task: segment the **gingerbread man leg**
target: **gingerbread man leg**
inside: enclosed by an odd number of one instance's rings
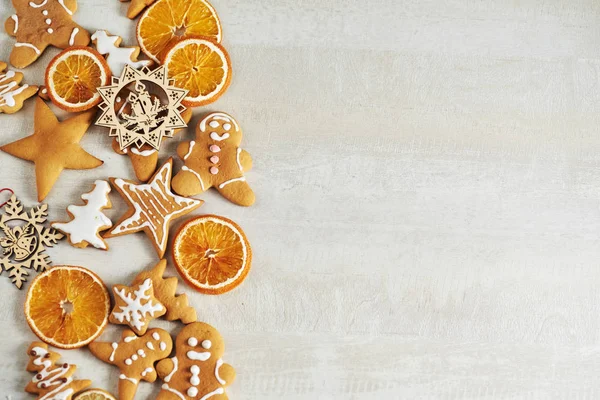
[[[174,393],[164,389],[160,391],[156,399],[157,400],[179,400],[181,399],[180,396]]]
[[[237,178],[241,180],[231,180],[216,186],[215,187],[223,197],[236,204],[243,206],[251,206],[255,201],[255,195],[249,185],[245,182],[245,178]]]
[[[48,46],[48,44],[43,42],[29,43],[25,43],[17,42],[14,46],[11,52],[10,57],[10,61],[13,66],[17,68],[24,68],[36,61],[43,52]]]

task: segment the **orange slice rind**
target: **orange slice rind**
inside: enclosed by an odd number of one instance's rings
[[[139,44],[142,51],[154,61],[159,62],[165,49],[182,39],[199,36],[207,37],[216,42],[221,42],[221,25],[217,13],[211,4],[204,0],[158,0],[143,13],[138,23],[136,31]]]
[[[85,391],[78,394],[72,400],[116,400],[116,398],[109,393],[101,389],[92,389]]]
[[[210,294],[222,294],[235,288],[246,278],[251,266],[252,251],[245,235],[241,228],[234,222],[226,218],[214,215],[204,215],[191,220],[182,226],[173,243],[173,257],[176,268],[184,280],[201,293]]]
[[[209,104],[217,100],[227,89],[231,81],[231,63],[228,53],[221,45],[205,38],[188,38],[180,41],[172,45],[165,54],[163,63],[167,68],[169,79],[172,79],[176,87],[188,90],[188,94],[181,103],[191,107],[195,107]]]
[[[78,112],[90,109],[98,104],[101,100],[97,89],[108,84],[111,76],[109,67],[105,59],[96,51],[87,47],[70,47],[57,55],[49,64],[46,70],[45,83],[50,100],[61,109],[72,112]]]
[[[107,324],[110,311],[110,298],[107,288],[98,276],[85,268],[72,266],[54,266],[35,278],[27,293],[24,306],[25,316],[29,325],[33,331],[42,341],[53,346],[64,349],[72,349],[82,347],[90,343],[101,334]]]

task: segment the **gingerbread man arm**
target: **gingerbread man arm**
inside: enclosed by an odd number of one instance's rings
[[[190,142],[183,142],[179,144],[177,148],[177,153],[180,158],[180,159],[184,160],[184,158],[189,151],[190,146]]]
[[[8,18],[5,23],[5,29],[7,33],[11,36],[16,36],[17,30],[17,24],[18,18],[15,14]]]
[[[218,190],[221,195],[230,201],[241,206],[251,206],[255,201],[255,194],[245,180],[238,180],[234,181],[233,180],[214,186]]]
[[[243,168],[243,172],[246,172],[251,170],[253,164],[251,155],[246,151],[242,149],[241,150],[239,156],[240,164],[241,164]]]
[[[77,10],[77,0],[64,0],[64,4],[66,8],[68,8],[71,12],[73,15]]]
[[[159,361],[155,368],[157,373],[158,373],[158,376],[162,379],[167,376],[172,372],[174,368],[174,364],[172,359],[170,358],[169,358]]]
[[[228,386],[234,382],[236,375],[235,369],[229,364],[226,364],[226,363],[221,365],[218,372],[219,372],[219,377],[225,382],[224,386]]]
[[[112,344],[105,342],[93,342],[88,345],[89,350],[95,357],[104,362],[111,364],[115,362],[111,362],[109,358],[113,351]]]

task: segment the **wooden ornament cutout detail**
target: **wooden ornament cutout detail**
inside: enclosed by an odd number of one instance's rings
[[[20,289],[29,274],[26,270],[31,269],[41,272],[46,270],[51,264],[49,257],[45,252],[46,247],[53,247],[64,235],[51,228],[46,228],[42,225],[46,222],[48,205],[43,204],[26,211],[14,193],[4,207],[4,213],[0,217],[0,247],[4,251],[0,258],[0,273],[6,271],[16,287]]]
[[[100,106],[103,112],[96,125],[110,128],[109,136],[116,137],[121,151],[133,145],[140,150],[145,143],[158,151],[163,137],[172,137],[176,129],[185,128],[187,125],[181,115],[186,108],[181,103],[187,94],[187,90],[176,88],[168,78],[164,65],[152,71],[146,67],[137,70],[126,64],[120,77],[112,77],[112,85],[104,87],[98,89],[103,101]],[[129,112],[119,112],[117,105],[125,94],[130,105]]]

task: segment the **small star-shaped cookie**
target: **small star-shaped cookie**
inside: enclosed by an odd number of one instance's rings
[[[47,196],[63,169],[91,169],[101,166],[103,162],[88,153],[80,147],[79,142],[93,121],[96,111],[95,109],[79,114],[60,123],[48,106],[41,98],[37,98],[35,112],[34,131],[32,135],[0,147],[0,150],[19,158],[34,162],[36,169],[36,178],[38,198],[40,202]]]
[[[117,178],[110,178],[111,183],[129,204],[130,208],[121,219],[104,237],[108,238],[141,231],[143,230],[153,241],[154,246],[160,258],[164,256],[168,240],[169,226],[172,221],[194,210],[202,205],[203,201],[175,195],[171,190],[170,184],[172,175],[172,157],[156,173],[147,184],[138,184],[134,182]]]
[[[129,325],[137,335],[141,335],[145,334],[151,320],[158,318],[166,313],[166,309],[154,295],[153,281],[149,278],[140,283],[131,287],[123,285],[115,285],[113,289],[115,296],[115,306],[109,318],[110,323],[118,324]]]

